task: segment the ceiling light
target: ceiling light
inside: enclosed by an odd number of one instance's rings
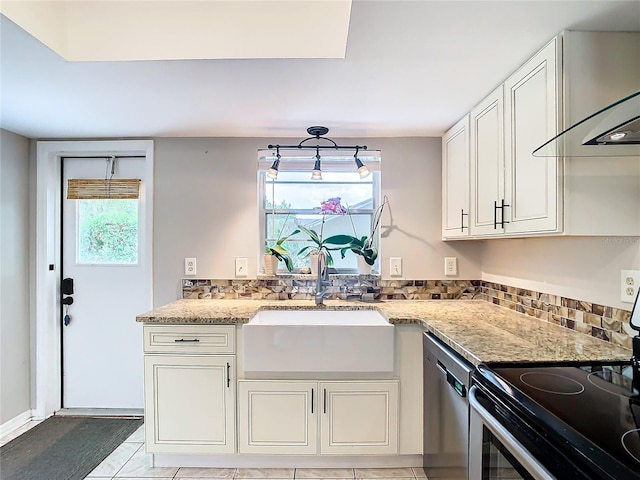
[[[356,151],[354,155],[354,158],[359,175],[361,179],[365,178],[370,175],[371,172],[369,170],[360,160],[357,156],[359,148],[360,147],[356,147]]]
[[[311,179],[314,180],[322,180],[321,165],[320,160],[319,149],[317,149],[316,158],[313,171],[312,172]]]
[[[323,126],[314,126],[307,128],[307,133],[311,136],[302,140],[296,145],[267,145],[270,150],[276,149],[277,153],[277,157],[273,164],[267,173],[267,177],[275,179],[277,176],[280,158],[279,150],[307,150],[312,149],[316,151],[314,167],[311,178],[314,180],[322,180],[320,151],[328,149],[336,151],[339,150],[355,150],[354,158],[360,178],[366,178],[370,173],[369,169],[363,164],[361,160],[357,157],[359,150],[367,150],[367,146],[353,145],[343,146],[339,145],[333,140],[323,136],[328,133],[329,129]],[[323,145],[316,143],[315,145],[305,144],[307,142],[315,139],[317,143],[318,141],[322,140],[329,143]]]
[[[276,160],[274,161],[272,165],[269,169],[266,174],[266,176],[272,179],[277,179],[280,160],[281,156],[279,152],[279,148],[277,148]]]

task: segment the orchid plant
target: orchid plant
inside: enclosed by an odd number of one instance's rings
[[[289,252],[283,244],[291,235],[283,237],[282,235],[285,229],[286,224],[289,217],[289,214],[288,214],[280,231],[278,238],[274,245],[265,245],[265,254],[274,256],[280,261],[284,262],[288,271],[291,272],[293,271],[293,260]]]
[[[341,197],[333,197],[321,202],[320,211],[322,215],[322,221],[319,234],[314,230],[301,225],[290,235],[292,236],[301,232],[306,234],[315,245],[308,245],[299,250],[298,255],[303,255],[317,254],[323,251],[327,256],[327,265],[333,265],[333,259],[331,255],[331,251],[340,250],[342,246],[349,244],[352,238],[351,236],[339,234],[324,238],[323,237],[324,224],[326,215],[347,215],[347,209],[341,203]]]
[[[388,202],[388,199],[385,195],[383,202],[378,206],[374,212],[372,220],[372,229],[369,235],[367,236],[358,237],[353,220],[349,211],[348,212],[354,232],[354,237],[349,236],[349,240],[348,245],[340,249],[342,258],[344,258],[347,251],[350,251],[357,255],[362,256],[365,262],[369,265],[373,266],[378,256],[378,251],[374,244],[375,237],[381,218],[384,207]]]

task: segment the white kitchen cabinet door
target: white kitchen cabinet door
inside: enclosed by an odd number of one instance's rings
[[[235,367],[235,357],[229,356],[145,355],[145,425],[146,451],[152,453],[183,453],[206,454],[235,453],[235,381],[232,377]]]
[[[559,209],[561,201],[559,194],[559,176],[558,159],[552,158],[533,157],[532,151],[557,134],[559,121],[558,114],[560,107],[559,58],[561,37],[555,38],[511,76],[505,81],[505,202],[510,206],[505,208],[506,233],[511,234],[556,232],[561,231]]]
[[[238,381],[239,453],[260,454],[317,454],[317,430],[318,426],[317,411],[318,402],[317,398],[318,388],[317,382],[280,381]]]
[[[470,159],[471,180],[470,191],[471,195],[470,232],[471,236],[480,236],[501,235],[504,231],[501,225],[502,216],[504,212],[496,207],[501,205],[504,198],[504,92],[502,84],[475,107],[470,113]]]
[[[444,136],[442,142],[442,180],[443,190],[442,233],[443,239],[469,236],[469,115],[467,115],[450,129]]]
[[[351,454],[356,455],[379,454],[398,454],[398,381],[375,382],[363,381],[361,382],[320,382],[320,389],[322,393],[321,406],[321,425],[320,454]]]

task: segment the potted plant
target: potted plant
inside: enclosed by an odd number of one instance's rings
[[[293,261],[289,252],[283,244],[291,234],[285,237],[281,237],[289,216],[288,214],[280,231],[279,236],[274,245],[265,245],[265,254],[263,258],[265,274],[268,275],[275,275],[277,271],[279,261],[284,262],[286,267],[289,272],[293,272]]]
[[[349,236],[349,240],[348,245],[340,249],[342,258],[345,258],[346,252],[350,251],[358,256],[359,273],[371,273],[371,268],[375,263],[378,256],[378,250],[374,245],[375,237],[381,218],[384,206],[389,201],[385,195],[383,202],[374,212],[372,222],[373,227],[369,235],[358,237],[351,216],[350,212],[348,212],[354,231],[355,236]]]
[[[317,266],[317,260],[313,256],[323,252],[327,255],[327,265],[333,265],[333,259],[330,251],[340,250],[342,246],[350,243],[351,237],[347,235],[337,234],[323,239],[323,232],[326,214],[339,215],[344,215],[348,212],[340,203],[340,197],[335,197],[322,202],[320,210],[323,216],[320,231],[319,233],[312,229],[301,225],[290,235],[292,236],[301,232],[306,234],[315,245],[307,245],[298,251],[297,255],[306,255],[311,257],[311,268],[313,274]]]

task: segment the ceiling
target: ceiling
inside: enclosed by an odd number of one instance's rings
[[[7,18],[0,18],[0,127],[31,138],[212,137],[305,137],[309,125],[327,125],[330,137],[439,136],[550,39],[562,29],[640,31],[640,1],[531,1],[519,0],[501,1],[353,0],[351,8],[345,58],[266,58],[118,61],[67,61]],[[296,35],[288,20],[271,27],[286,33],[291,44],[310,43]],[[323,36],[334,34],[329,21],[320,30],[309,21],[309,28],[319,31],[309,47],[315,49]],[[246,16],[251,17],[250,1],[234,0],[247,3]],[[296,3],[332,0],[287,0]]]

